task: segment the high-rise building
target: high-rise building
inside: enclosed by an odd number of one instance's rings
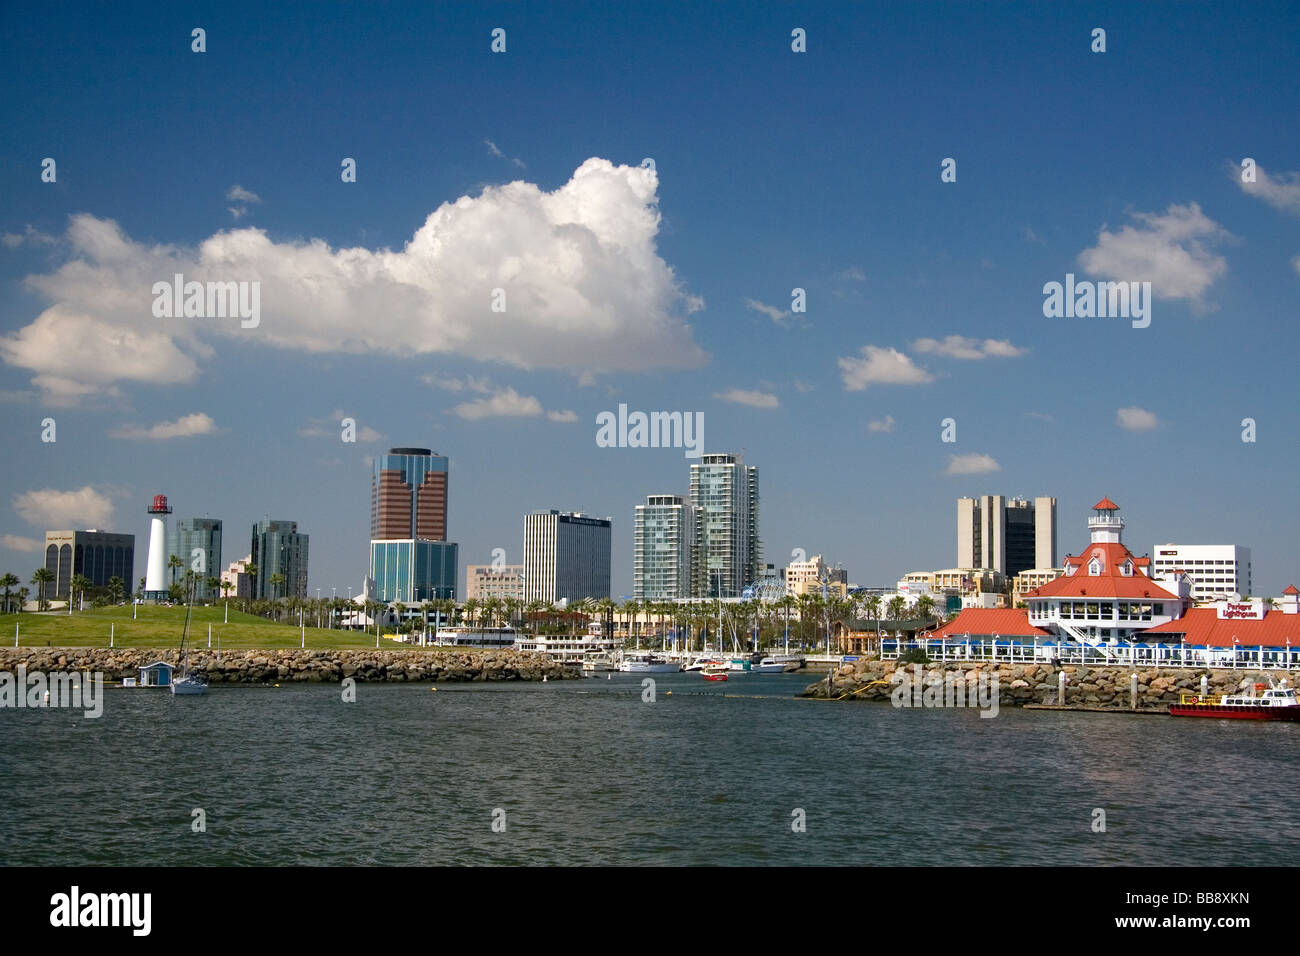
[[[46,531],[45,568],[54,575],[53,581],[46,586],[45,598],[68,599],[71,591],[71,578],[80,573],[89,579],[93,587],[105,587],[111,578],[118,577],[123,581],[125,595],[133,592],[134,535],[103,532],[93,529],[84,531]]]
[[[458,544],[449,542],[418,539],[373,539],[371,543],[370,578],[374,583],[373,598],[386,603],[401,602],[408,605],[436,599],[455,599],[458,558]]]
[[[821,555],[815,555],[805,561],[792,561],[784,571],[784,576],[787,594],[797,596],[808,594],[821,594],[824,578],[829,593],[846,598],[848,591],[847,571],[841,568],[833,568],[826,564]]]
[[[371,498],[371,540],[400,540],[419,539],[437,541],[447,541],[448,459],[426,448],[402,447],[390,449],[389,454],[378,456],[374,463]]]
[[[960,497],[957,502],[957,566],[961,568],[991,568],[1009,578],[1027,569],[1048,569],[1056,566],[1057,546],[1057,505],[1055,497],[1038,497],[1031,501],[1021,498],[1007,498],[1001,495],[988,495],[978,498]]]
[[[480,601],[491,599],[506,600],[511,599],[524,601],[524,565],[520,565],[471,565],[466,567],[466,583],[465,600],[474,599]]]
[[[1200,602],[1216,601],[1235,594],[1243,596],[1252,594],[1250,548],[1234,545],[1181,545],[1168,543],[1155,545],[1152,550],[1153,577],[1158,580],[1171,579],[1175,571],[1184,571],[1191,582],[1193,600]]]
[[[552,511],[526,514],[524,532],[524,592],[526,601],[558,602],[610,597],[612,518],[597,519],[578,513]]]
[[[251,554],[244,558],[231,563],[228,567],[220,576],[223,587],[219,590],[223,597],[245,598],[250,599],[254,596],[253,591],[253,577],[247,572],[248,565],[252,563]],[[227,583],[230,588],[224,588]]]
[[[253,596],[258,599],[272,599],[292,596],[307,597],[309,535],[298,533],[296,521],[262,520],[253,526],[250,554],[252,564],[256,566],[256,573],[253,578]],[[283,583],[273,584],[272,578],[277,575],[283,576]]]
[[[696,522],[693,597],[737,597],[758,578],[761,565],[761,543],[759,537],[758,467],[744,465],[741,457],[733,454],[704,454],[700,462],[691,464],[689,502],[696,510]]]
[[[172,583],[172,574],[179,581],[184,581],[185,570],[194,570],[196,577],[195,600],[213,600],[219,596],[219,589],[208,587],[207,578],[220,576],[222,560],[222,523],[220,519],[199,518],[177,520],[168,534],[168,554],[178,556],[182,563],[180,569],[169,570],[168,583]]]
[[[371,504],[370,580],[375,584],[371,597],[388,603],[399,601],[405,604],[457,597],[458,545],[447,541],[449,458],[420,447],[397,447],[376,458],[372,477]]]
[[[649,495],[645,504],[636,505],[634,528],[634,583],[633,596],[635,600],[669,600],[691,597],[694,578],[695,533],[696,518],[694,506],[683,495]]]

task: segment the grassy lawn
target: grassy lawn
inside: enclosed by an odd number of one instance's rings
[[[110,625],[114,630],[114,647],[178,647],[185,619],[185,607],[140,606],[136,620],[132,620],[132,607],[107,607],[71,613],[28,613],[0,615],[0,646],[13,646],[15,623],[20,646],[105,647],[109,647]],[[297,624],[281,624],[231,609],[228,623],[224,623],[224,608],[220,605],[212,607],[195,607],[192,612],[189,634],[190,646],[207,647],[208,625],[212,627],[212,647],[241,648],[274,649],[300,647],[301,636]],[[339,630],[319,629],[308,626],[306,630],[306,648],[311,649],[362,648],[375,646],[375,634]],[[380,643],[381,648],[393,649],[406,646],[384,637]]]

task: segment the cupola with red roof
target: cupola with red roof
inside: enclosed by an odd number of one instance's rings
[[[1124,525],[1124,521],[1118,514],[1119,506],[1107,497],[1103,497],[1092,509],[1096,513],[1087,520],[1093,544],[1122,543],[1122,532]]]

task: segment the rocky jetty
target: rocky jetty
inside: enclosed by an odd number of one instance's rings
[[[1063,666],[1058,668],[1048,664],[1029,664],[954,662],[918,665],[872,659],[841,665],[832,672],[830,684],[824,679],[808,686],[800,696],[816,698],[877,701],[888,700],[902,681],[895,671],[905,667],[908,679],[915,682],[919,676],[925,685],[964,678],[966,686],[974,688],[983,674],[986,681],[997,675],[999,706],[1048,704],[1127,711],[1134,710],[1164,710],[1183,693],[1201,695],[1201,676],[1207,676],[1208,696],[1243,691],[1262,679],[1259,671],[1106,667]],[[1066,675],[1064,700],[1058,700],[1060,672]],[[1136,709],[1131,691],[1131,675],[1137,674]],[[1290,676],[1285,671],[1268,672],[1277,680]]]
[[[497,681],[532,681],[582,678],[581,666],[557,663],[541,653],[510,650],[364,649],[319,650],[222,650],[219,654],[206,648],[189,651],[189,669],[206,675],[210,683],[257,684],[288,682],[338,682],[348,677],[360,681],[432,682]],[[175,665],[180,658],[177,650],[126,648],[0,648],[0,671],[14,672],[22,664],[29,672],[100,671],[108,681],[137,676],[139,667],[161,660]]]

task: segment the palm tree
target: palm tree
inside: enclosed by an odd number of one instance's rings
[[[213,576],[208,576],[205,581],[206,588],[209,595],[214,595],[220,587],[222,583],[219,577]]]
[[[20,587],[17,591],[18,599],[18,609],[20,613],[24,609],[30,592],[28,588],[24,587]]]
[[[175,571],[183,566],[183,563],[179,555],[173,554],[169,556],[168,565],[172,572],[171,577],[171,582],[174,586],[176,579]]]
[[[107,586],[113,603],[121,603],[125,593],[125,581],[119,576],[113,576],[108,581]]]
[[[93,582],[86,576],[82,574],[74,574],[70,582],[69,605],[69,612],[76,602],[79,595],[84,595],[85,590],[93,586]]]
[[[919,598],[915,606],[916,611],[927,623],[931,620],[935,613],[935,602],[932,596],[926,594]]]
[[[139,600],[143,600],[145,591],[146,581],[146,577],[142,577],[139,579],[138,588],[136,594],[136,598]]]
[[[474,619],[478,612],[481,605],[478,599],[474,598],[469,598],[464,604],[463,609],[466,621],[468,626],[472,627],[474,623]]]
[[[862,603],[869,616],[875,620],[877,641],[876,650],[879,651],[881,647],[881,627],[880,623],[881,605],[881,598],[877,595],[871,595]]]
[[[0,584],[4,589],[4,598],[3,613],[8,613],[10,609],[10,600],[11,590],[20,584],[20,579],[12,573],[5,573],[0,579]]]
[[[34,573],[30,583],[37,585],[38,589],[38,609],[42,611],[48,609],[48,602],[46,594],[46,585],[50,582],[54,580],[54,575],[48,568],[40,567]]]

